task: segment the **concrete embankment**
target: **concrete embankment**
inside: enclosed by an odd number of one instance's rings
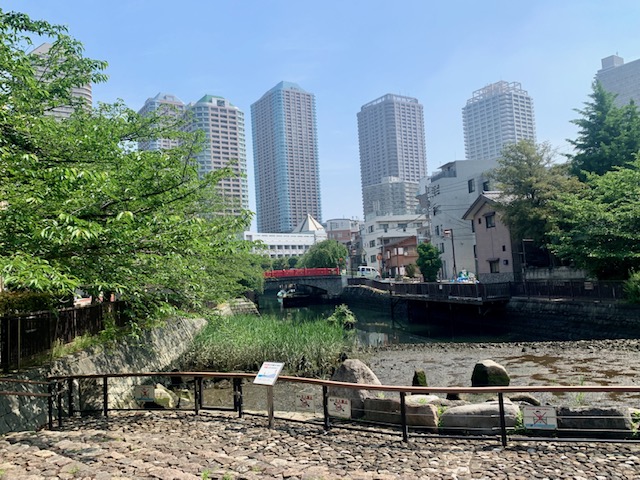
[[[621,301],[557,299],[514,297],[503,307],[497,307],[484,312],[472,305],[462,305],[413,301],[409,302],[401,298],[392,296],[387,292],[363,286],[350,286],[344,289],[342,298],[347,304],[393,312],[396,318],[411,323],[434,323],[453,324],[460,327],[468,326],[476,328],[480,325],[488,329],[497,329],[502,330],[521,340],[554,341],[593,339],[620,339],[640,337],[640,306],[626,304]]]

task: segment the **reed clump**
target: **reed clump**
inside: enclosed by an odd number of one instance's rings
[[[307,320],[295,314],[283,319],[270,315],[259,316],[251,315],[240,315],[225,317],[211,314],[208,324],[196,338],[186,357],[186,365],[195,371],[219,371],[223,372],[240,371],[257,372],[264,361],[285,363],[284,372],[288,374],[310,377],[323,377],[331,373],[345,353],[352,351],[355,347],[355,335],[353,331],[346,330],[341,323],[325,319]]]

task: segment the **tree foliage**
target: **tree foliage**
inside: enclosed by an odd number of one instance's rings
[[[199,134],[187,134],[157,117],[143,118],[120,103],[93,108],[76,108],[72,118],[61,120],[43,114],[60,105],[76,105],[70,88],[104,80],[106,63],[82,58],[82,44],[66,35],[65,27],[32,20],[22,14],[0,12],[0,225],[0,273],[7,289],[72,293],[78,286],[95,294],[101,291],[117,292],[141,308],[152,308],[169,299],[195,306],[204,301],[219,301],[261,284],[260,259],[251,253],[251,245],[237,235],[250,221],[249,211],[237,216],[224,216],[225,205],[215,194],[215,187],[222,178],[233,174],[231,169],[222,169],[200,178],[192,163],[193,154],[202,146]],[[163,151],[138,151],[134,146],[138,141],[171,136],[181,139],[181,147]],[[53,39],[49,57],[28,55],[35,37],[44,36]]]
[[[317,268],[338,267],[343,268],[348,254],[347,247],[335,240],[325,240],[312,246],[299,260],[297,264],[297,268]]]
[[[601,175],[609,171],[614,167],[627,165],[633,161],[634,155],[640,151],[640,115],[636,106],[633,102],[622,107],[617,107],[614,102],[615,95],[605,90],[597,80],[593,85],[593,91],[590,95],[591,101],[585,103],[585,108],[576,110],[582,117],[573,121],[579,128],[577,140],[568,140],[577,153],[568,156],[571,166],[571,173],[577,176],[584,181],[588,172]]]
[[[546,245],[547,235],[551,228],[550,221],[552,217],[552,202],[561,191],[574,191],[580,188],[579,183],[566,174],[563,165],[553,165],[553,151],[548,143],[536,144],[529,140],[523,140],[506,146],[497,162],[498,166],[490,173],[502,195],[498,202],[503,221],[515,239],[532,239],[537,246]]]
[[[571,259],[579,267],[602,279],[626,279],[632,270],[640,270],[640,160],[636,155],[636,160],[625,168],[617,167],[601,176],[591,174],[586,177],[588,188],[580,192],[574,193],[568,192],[560,194],[554,205],[557,215],[553,232],[551,248],[554,253],[563,258]]]
[[[440,252],[436,246],[430,243],[422,243],[417,246],[418,258],[416,262],[425,281],[430,282],[436,281],[438,272],[442,267],[442,261],[440,257]]]

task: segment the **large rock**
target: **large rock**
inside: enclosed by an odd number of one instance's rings
[[[448,408],[440,417],[440,428],[442,433],[453,434],[486,435],[500,435],[500,418],[499,405],[498,401],[484,402],[486,403],[465,405]],[[515,426],[520,411],[518,407],[506,399],[504,403],[505,417],[505,423],[507,428],[511,428]]]
[[[510,378],[505,368],[501,365],[491,360],[483,360],[475,365],[472,375],[471,381],[473,387],[498,386],[508,386],[510,382]]]
[[[361,361],[357,359],[347,359],[342,364],[335,372],[332,376],[330,380],[341,382],[374,385],[382,385],[377,377],[369,367]],[[368,398],[373,398],[377,397],[377,392],[362,389],[337,387],[328,387],[328,395],[333,397],[348,398],[351,402],[351,414],[352,418],[361,418],[364,414],[364,400]]]
[[[629,408],[603,407],[558,407],[556,410],[557,416],[558,434],[562,436],[581,437],[616,438],[630,438],[633,434],[633,427],[631,415]]]
[[[419,427],[430,432],[436,432],[438,423],[437,407],[429,402],[440,397],[432,395],[411,395],[405,397],[405,409],[407,425]],[[383,398],[366,398],[364,401],[365,419],[369,421],[380,423],[397,425],[401,423],[401,407],[399,399]]]

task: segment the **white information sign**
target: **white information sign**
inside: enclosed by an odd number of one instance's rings
[[[336,397],[328,397],[328,415],[341,418],[351,418],[351,403],[349,399]]]
[[[302,394],[302,393],[296,396],[296,410],[300,411],[309,412],[315,412],[315,404],[313,395],[309,394]]]
[[[152,385],[137,385],[134,389],[134,399],[139,402],[155,402],[155,387]]]
[[[253,383],[256,384],[269,385],[273,386],[283,368],[284,363],[274,362],[264,362],[255,378]]]
[[[524,427],[528,429],[557,429],[557,420],[555,407],[547,406],[523,406],[523,419]]]

